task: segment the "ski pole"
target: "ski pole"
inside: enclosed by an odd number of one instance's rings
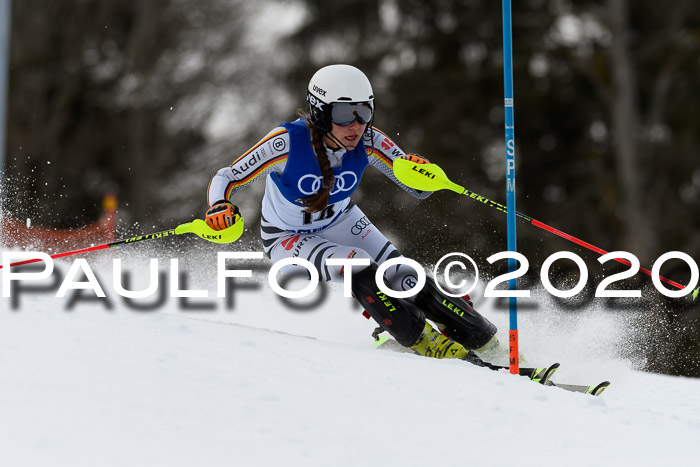
[[[194,221],[179,225],[175,228],[155,233],[147,234],[81,249],[55,254],[49,257],[53,259],[101,250],[124,244],[131,244],[142,241],[162,238],[174,235],[179,235],[188,233],[192,233],[208,241],[216,243],[231,243],[235,241],[242,235],[244,227],[243,217],[233,225],[223,230],[216,231],[209,227],[204,220],[196,219]],[[12,263],[8,266],[11,267],[43,261],[37,258]]]
[[[468,196],[477,201],[506,213],[508,209],[503,205],[473,192],[451,181],[438,165],[431,163],[420,164],[407,159],[397,158],[393,164],[393,170],[395,177],[405,185],[418,190],[427,191],[434,191],[446,189]],[[516,216],[538,227],[600,254],[604,255],[609,252],[552,227],[528,216],[516,211]],[[684,289],[684,286],[674,281],[659,275],[659,279],[679,289]],[[621,258],[613,258],[618,262],[631,267],[631,262]],[[640,270],[651,277],[651,271],[640,266]],[[693,290],[693,301],[697,298],[700,288]]]

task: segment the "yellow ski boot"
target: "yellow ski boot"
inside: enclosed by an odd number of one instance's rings
[[[432,328],[430,324],[426,322],[423,330],[417,342],[411,348],[420,355],[439,359],[448,358],[453,358],[467,360],[469,353],[462,345],[450,339]]]

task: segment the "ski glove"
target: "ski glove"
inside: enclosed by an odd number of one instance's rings
[[[418,164],[425,164],[430,162],[426,159],[417,154],[406,154],[402,156],[401,157],[401,158]]]
[[[222,230],[231,226],[237,222],[241,217],[237,206],[227,201],[223,201],[213,205],[207,210],[205,220],[207,224],[213,229],[217,231]]]

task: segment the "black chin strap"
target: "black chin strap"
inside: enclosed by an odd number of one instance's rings
[[[342,143],[331,131],[328,131],[326,134],[333,140],[337,143],[343,148],[347,151],[349,151],[349,148]]]
[[[351,151],[347,146],[346,146],[330,131],[326,132],[326,134],[334,141],[347,151]],[[370,123],[368,126],[370,132],[371,138],[371,143],[373,146],[374,142],[374,131]],[[360,139],[363,140],[365,135],[367,131],[367,129],[366,128],[365,133],[363,133]],[[356,148],[352,150],[353,151],[357,151],[357,146],[354,147]]]

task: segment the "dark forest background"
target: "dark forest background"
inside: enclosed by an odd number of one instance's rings
[[[209,176],[235,159],[278,123],[291,119],[304,100],[306,83],[317,68],[332,63],[350,63],[363,69],[373,83],[377,107],[375,124],[407,151],[418,153],[441,165],[451,179],[484,196],[505,203],[505,168],[501,2],[490,0],[225,1],[221,0],[15,0],[12,4],[11,59],[4,214],[54,228],[76,228],[98,219],[104,194],[117,194],[121,233],[166,228],[204,214]],[[632,251],[648,269],[661,254],[676,250],[700,259],[700,131],[700,4],[691,0],[674,0],[671,8],[649,0],[514,0],[513,5],[513,49],[518,210],[608,251]],[[369,173],[356,197],[363,210],[411,257],[430,264],[449,251],[471,254],[489,276],[502,272],[503,263],[490,268],[485,258],[506,248],[505,216],[500,212],[445,191],[419,203],[377,174]],[[626,308],[652,315],[656,324],[650,332],[647,369],[700,376],[699,307],[689,299],[667,299],[652,289],[648,277],[641,275],[627,285],[644,289],[644,299],[625,304]],[[596,262],[598,255],[530,225],[518,223],[518,244],[534,272],[553,251],[570,250],[582,256],[596,280],[625,268]],[[248,224],[248,237],[257,237],[257,214],[263,183],[236,197]],[[669,261],[661,274],[687,283],[690,269],[681,261]]]

